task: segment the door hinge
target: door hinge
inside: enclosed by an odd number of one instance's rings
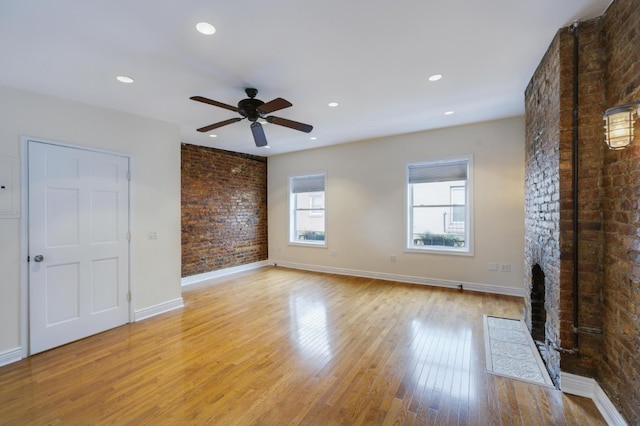
[[[127,241],[129,241],[130,243],[131,239],[131,232],[129,231],[127,231],[127,236],[126,234]]]
[[[128,292],[127,295],[127,301],[130,302],[131,302],[131,292]]]
[[[132,177],[132,175],[130,171],[127,171],[127,180],[130,181],[131,181]]]

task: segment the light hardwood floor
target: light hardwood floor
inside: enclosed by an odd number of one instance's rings
[[[486,373],[482,321],[483,314],[515,318],[523,316],[522,300],[516,298],[269,267],[223,280],[208,286],[194,286],[184,291],[185,308],[96,335],[0,368],[0,425],[153,424],[280,425],[293,424],[326,425],[334,424],[597,425],[605,423],[591,400],[564,395],[558,391]]]

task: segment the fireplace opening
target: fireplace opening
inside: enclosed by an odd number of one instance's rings
[[[545,327],[546,321],[545,298],[545,275],[540,265],[539,264],[535,264],[532,269],[531,303],[531,334],[534,340],[540,342],[545,342]]]

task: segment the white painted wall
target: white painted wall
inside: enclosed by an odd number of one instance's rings
[[[0,86],[0,155],[20,158],[20,136],[28,136],[59,142],[127,153],[132,156],[132,227],[131,278],[135,291],[134,312],[181,298],[180,267],[181,257],[180,218],[180,139],[179,126],[124,113]],[[21,273],[20,218],[0,219],[0,325],[0,354],[22,347],[20,300]],[[146,238],[148,231],[156,231],[158,238],[152,241]]]
[[[269,258],[276,263],[311,266],[316,269],[364,271],[374,276],[407,276],[494,286],[522,291],[524,279],[524,117],[502,120],[352,143],[270,157],[268,165],[269,235]],[[405,252],[405,220],[406,164],[462,156],[473,155],[474,255],[468,256]],[[288,177],[311,173],[326,172],[327,248],[288,245]],[[488,271],[488,263],[511,264],[511,272]],[[396,262],[389,261],[392,255],[396,256]]]

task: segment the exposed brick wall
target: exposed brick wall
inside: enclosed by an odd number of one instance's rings
[[[640,0],[616,0],[602,17],[578,24],[579,54],[578,227],[579,326],[591,329],[602,329],[602,335],[583,332],[579,334],[579,356],[553,352],[546,360],[554,377],[559,364],[563,371],[594,377],[630,424],[640,424],[640,230],[640,142],[623,151],[609,151],[604,143],[602,114],[607,107],[640,100]],[[573,107],[573,35],[568,27],[559,31],[528,86],[525,95],[527,123],[525,213],[526,221],[525,261],[529,275],[524,283],[531,285],[531,267],[539,262],[546,276],[546,338],[568,349],[573,347],[573,201],[572,169]],[[530,302],[528,298],[526,312],[530,315]],[[640,135],[639,124],[636,120],[636,131]]]
[[[560,290],[560,121],[560,40],[556,35],[525,92],[526,125],[525,164],[525,288],[530,290],[525,292],[525,320],[531,329],[531,291],[533,280],[532,272],[534,265],[539,264],[545,276],[545,306],[550,307],[559,306]],[[547,309],[545,333],[547,341],[559,341],[560,309]],[[544,356],[552,379],[557,383],[560,376],[560,355],[553,351],[545,351]]]
[[[602,260],[603,242],[601,205],[603,192],[601,186],[603,153],[607,148],[603,142],[602,115],[604,108],[604,51],[601,36],[601,19],[580,23],[577,29],[578,51],[578,244],[579,321],[574,325],[573,312],[573,249],[573,189],[572,176],[573,172],[572,155],[573,150],[574,68],[574,33],[567,29],[561,31],[561,120],[561,213],[561,288],[560,307],[561,313],[560,342],[563,347],[572,348],[574,336],[571,327],[575,325],[601,331]],[[602,339],[601,335],[580,332],[579,337],[579,356],[563,355],[561,361],[561,370],[593,378],[597,375]]]
[[[182,255],[182,277],[189,276],[265,260],[268,256],[267,223],[267,158],[254,156],[187,144],[183,144],[181,149]]]
[[[540,264],[546,277],[545,304],[547,315],[545,334],[546,343],[560,346],[566,349],[574,349],[573,295],[574,291],[573,186],[574,32],[567,27],[558,32],[525,92],[527,116],[526,181],[526,229],[525,262],[528,275],[535,264]],[[601,119],[603,108],[603,54],[600,37],[600,20],[594,20],[578,25],[578,106],[579,116],[578,139],[578,228],[579,326],[601,330],[602,258],[603,243],[601,208],[602,191],[601,186],[603,145]],[[580,334],[579,356],[564,355],[552,350],[542,352],[553,379],[558,384],[560,370],[595,377],[600,359],[601,335]],[[526,284],[531,286],[531,275],[526,277]],[[527,313],[531,308],[531,301],[527,298]]]
[[[635,132],[637,141],[630,148],[620,151],[605,150],[604,156],[603,191],[604,237],[605,255],[603,263],[604,279],[603,309],[604,339],[599,377],[601,386],[631,424],[640,424],[640,186],[640,122],[636,120]],[[610,107],[640,100],[640,0],[618,0],[611,5],[603,18],[603,37],[606,43],[606,75],[605,106]]]

